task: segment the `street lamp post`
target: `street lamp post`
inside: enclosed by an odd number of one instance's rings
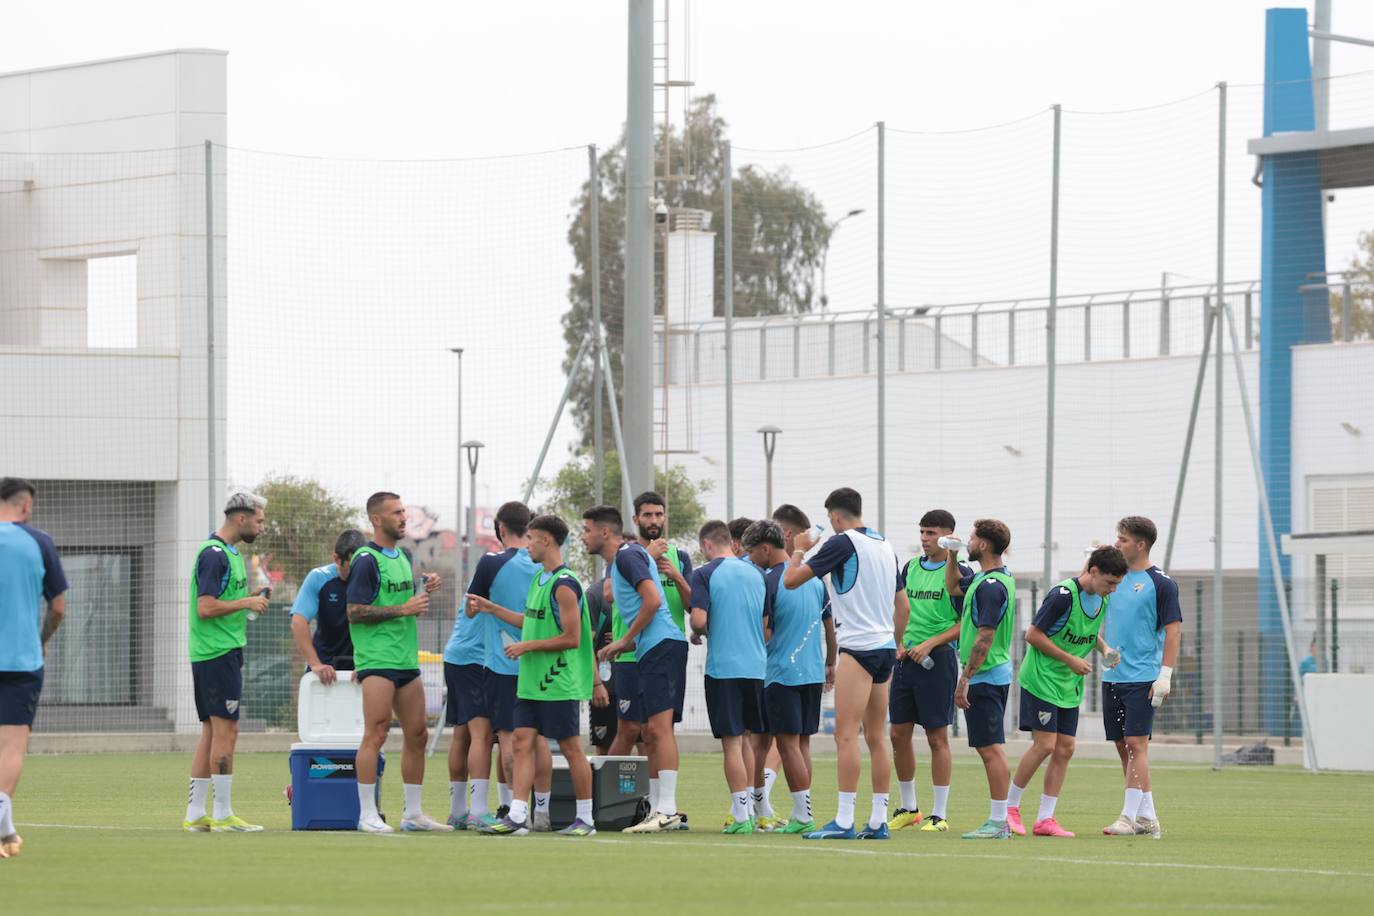
[[[472,568],[476,559],[470,554],[476,547],[475,503],[476,499],[476,472],[481,450],[485,444],[476,440],[469,440],[462,443],[461,447],[465,452],[470,475],[469,480],[469,491],[471,495],[467,523],[467,556],[466,567]],[[465,582],[462,588],[466,588]]]
[[[467,586],[467,554],[462,541],[464,521],[463,480],[461,460],[457,465],[456,484],[456,508],[455,531],[457,539],[456,564],[458,594],[462,595]],[[464,350],[460,346],[448,349],[457,356],[457,380],[456,439],[461,453],[463,440],[462,435],[462,357]]]
[[[857,208],[851,210],[844,215],[829,224],[828,229],[826,247],[822,257],[820,303],[823,311],[828,307],[828,296],[826,290],[826,273],[830,240],[840,224],[846,220],[865,212],[863,208]]]
[[[767,425],[756,430],[763,436],[764,449],[766,461],[766,516],[771,517],[773,510],[773,459],[775,451],[777,438],[781,431],[777,426]]]

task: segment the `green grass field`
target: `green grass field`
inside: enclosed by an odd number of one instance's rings
[[[182,834],[187,757],[158,754],[31,757],[15,804],[26,844],[22,857],[0,862],[0,910],[17,914],[71,910],[249,913],[322,911],[375,913],[428,908],[476,912],[536,910],[624,912],[835,910],[857,905],[883,909],[934,907],[965,912],[1111,912],[1121,910],[1369,911],[1374,894],[1374,776],[1310,775],[1295,769],[1156,767],[1155,790],[1165,838],[1105,838],[1098,832],[1120,809],[1120,770],[1100,760],[1073,765],[1058,811],[1061,822],[1081,835],[1071,840],[1024,838],[992,843],[963,842],[957,835],[904,831],[887,842],[817,843],[781,836],[724,837],[717,832],[728,805],[716,756],[685,757],[678,799],[694,825],[692,832],[640,838],[604,833],[586,840],[559,837],[495,838],[469,834],[375,837],[346,833],[291,832],[282,789],[288,780],[285,754],[243,754],[236,760],[235,811],[269,828],[259,835]],[[950,813],[955,829],[968,829],[986,817],[985,784],[977,760],[957,756]],[[817,759],[817,818],[834,814],[833,759]],[[440,818],[448,808],[443,760],[432,760],[426,808]],[[399,783],[386,781],[383,808],[399,809]],[[1038,780],[1028,790],[1024,806],[1033,811],[1038,801]],[[787,803],[785,785],[777,786],[773,801]],[[860,793],[860,814],[867,812],[867,793]]]

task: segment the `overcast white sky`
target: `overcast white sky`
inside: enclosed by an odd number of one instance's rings
[[[233,147],[317,156],[402,159],[468,157],[613,143],[625,114],[626,4],[620,0],[528,0],[524,2],[198,2],[199,0],[8,3],[0,36],[0,72],[177,47],[228,49],[229,142]],[[893,0],[674,0],[674,77],[688,65],[699,92],[715,92],[738,147],[788,148],[812,145],[863,130],[881,118],[898,129],[947,130],[985,126],[1031,115],[1057,102],[1074,111],[1120,111],[1205,93],[1218,79],[1244,85],[1263,79],[1264,11],[1273,0],[1057,0],[1053,2]],[[521,192],[553,206],[554,232],[534,250],[558,263],[511,304],[545,316],[537,384],[526,388],[531,408],[511,453],[488,470],[501,499],[526,474],[559,388],[557,322],[568,264],[557,253],[580,166],[575,153],[548,170],[547,186]],[[472,349],[472,418],[464,432],[493,440],[512,427],[504,404],[484,415],[481,401],[527,380],[475,354],[511,352],[510,328],[499,321],[423,329],[431,354],[409,373],[432,381],[432,393],[406,408],[417,421],[450,404],[445,346],[459,338]],[[1079,272],[1066,263],[1069,291],[1134,284],[1164,268],[1203,273],[1212,260],[1205,243],[1214,231],[1204,205],[1179,243],[1197,250],[1161,251],[1121,272],[1108,249]],[[868,193],[868,179],[845,181],[839,160],[817,156],[791,164],[837,213]],[[1200,101],[1149,137],[1135,121],[1139,162],[1165,156],[1192,130],[1214,126],[1212,101]],[[831,287],[866,306],[871,262],[837,244],[831,255]],[[1034,281],[1024,281],[1014,259],[988,287],[962,296],[1040,295],[1043,278],[1037,249],[1026,256]],[[423,487],[440,506],[452,498],[448,437],[437,435],[425,446],[436,454]],[[1334,0],[1334,31],[1374,38],[1374,2]],[[959,291],[902,273],[897,264],[889,287],[945,302]],[[1374,70],[1374,49],[1335,45],[1333,74]],[[993,189],[1006,178],[1000,160],[971,139],[967,158]],[[1042,182],[1033,193],[1009,182],[1010,210],[1040,225]],[[1099,177],[1107,180],[1119,143],[1105,120],[1096,147]],[[347,311],[311,333],[323,348],[353,320]],[[1090,239],[1100,229],[1069,211],[1064,232]],[[258,389],[232,388],[252,403],[282,381],[265,373]],[[294,214],[263,211],[260,222],[289,233]],[[855,221],[844,244],[864,246],[872,231]],[[231,468],[249,459],[231,429]],[[299,376],[328,388],[327,373],[299,368]],[[1206,143],[1193,176],[1206,191]],[[1179,234],[1163,222],[1144,226],[1164,240]],[[1147,209],[1154,200],[1146,180],[1136,202]],[[1237,91],[1237,105],[1253,104],[1258,94]],[[1248,166],[1239,155],[1232,164],[1240,183]],[[327,202],[326,178],[316,178],[314,190]],[[363,483],[335,481],[355,496]],[[1253,262],[1237,266],[1232,276],[1253,273]],[[494,280],[484,280],[490,292],[509,292]],[[680,26],[684,9],[691,12],[691,29]],[[1336,251],[1349,251],[1345,228]]]

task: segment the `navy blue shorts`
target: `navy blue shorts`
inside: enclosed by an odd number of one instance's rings
[[[576,700],[530,700],[517,697],[513,713],[514,729],[533,728],[546,739],[557,741],[577,737],[580,733],[580,703]]]
[[[486,669],[480,664],[457,665],[444,662],[444,675],[447,692],[446,723],[450,725],[465,725],[473,718],[487,716],[485,681]]]
[[[765,718],[770,734],[810,736],[816,734],[819,729],[822,691],[823,685],[819,683],[796,685],[775,684],[768,684],[764,689]]]
[[[892,724],[918,723],[925,731],[948,727],[954,720],[954,694],[959,674],[957,650],[949,643],[936,648],[930,656],[934,666],[928,670],[916,662],[908,659],[899,660],[895,667],[889,698],[889,719]]]
[[[397,690],[420,677],[420,669],[408,669],[375,668],[371,669],[359,670],[354,674],[359,683],[369,677],[382,677],[391,682]]]
[[[874,684],[879,684],[887,682],[895,666],[896,660],[895,649],[880,649],[863,651],[844,648],[840,648],[838,652],[852,656],[864,669],[869,675]]]
[[[486,710],[492,729],[498,732],[515,730],[515,721],[514,714],[517,696],[518,675],[504,675],[493,672],[487,669],[485,681],[486,687]]]
[[[40,668],[36,671],[22,672],[0,671],[0,726],[26,726],[31,728],[35,718],[44,677],[44,669]]]
[[[1104,732],[1107,740],[1118,741],[1126,737],[1151,736],[1154,711],[1149,695],[1153,682],[1114,683],[1103,681],[1102,686],[1102,701]]]
[[[975,748],[1005,743],[1004,726],[1004,713],[1010,685],[979,684],[970,684],[968,691],[970,706],[965,712],[969,746]]]
[[[674,722],[681,722],[684,703],[688,642],[684,639],[665,639],[645,653],[640,654],[637,661],[642,722],[666,710],[674,710]]]
[[[713,736],[717,738],[739,736],[747,733],[766,733],[763,705],[763,679],[732,678],[718,679],[707,675],[705,679],[705,696],[709,720]]]
[[[614,703],[618,719],[637,723],[643,721],[641,713],[642,705],[639,692],[638,662],[614,662],[612,666],[614,687]]]
[[[203,722],[212,717],[234,720],[239,718],[242,684],[243,648],[237,648],[215,658],[191,663],[195,704],[199,721]]]
[[[1079,709],[1058,707],[1041,699],[1022,686],[1020,692],[1019,730],[1049,732],[1074,737],[1076,733],[1079,717]]]

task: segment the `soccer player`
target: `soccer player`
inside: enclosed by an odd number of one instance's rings
[[[347,612],[355,654],[356,676],[362,688],[364,731],[355,760],[360,812],[358,831],[385,835],[395,831],[378,814],[376,784],[379,754],[389,732],[393,713],[401,726],[404,739],[401,765],[404,802],[401,831],[452,831],[454,827],[437,822],[423,812],[421,805],[427,735],[425,699],[418,658],[417,617],[429,612],[430,594],[441,586],[439,575],[427,574],[422,582],[415,581],[409,556],[396,545],[405,536],[406,510],[399,495],[381,490],[367,500],[366,511],[373,527],[373,539],[353,553],[347,587]]]
[[[1121,815],[1103,833],[1115,836],[1145,834],[1157,839],[1163,835],[1153,801],[1148,755],[1154,711],[1167,698],[1180,648],[1182,619],[1177,583],[1151,562],[1150,551],[1157,538],[1157,528],[1149,518],[1130,516],[1118,521],[1116,543],[1130,567],[1115,596],[1106,626],[1105,641],[1122,654],[1120,664],[1104,674],[1102,686],[1103,719],[1106,738],[1115,742],[1125,776],[1125,796]]]
[[[731,795],[731,812],[722,831],[727,834],[753,834],[756,824],[751,811],[752,770],[743,749],[751,734],[766,734],[762,709],[766,657],[763,632],[764,580],[757,567],[733,555],[731,531],[723,521],[713,520],[703,524],[698,536],[699,545],[708,562],[692,574],[691,626],[695,643],[706,637],[705,696],[712,733],[721,743],[726,781]]]
[[[508,501],[497,509],[494,528],[503,550],[481,556],[467,591],[466,622],[454,621],[460,635],[474,622],[476,632],[463,650],[464,659],[480,640],[482,651],[481,693],[477,691],[478,672],[467,667],[457,687],[464,698],[463,713],[468,716],[469,738],[470,809],[465,820],[454,816],[452,800],[450,816],[462,821],[464,829],[478,829],[507,814],[513,795],[508,782],[498,780],[498,807],[496,818],[489,816],[488,793],[493,743],[499,743],[501,766],[498,774],[509,778],[514,727],[514,707],[517,694],[518,662],[506,657],[503,648],[519,639],[519,627],[481,612],[470,596],[487,599],[499,607],[521,608],[538,567],[529,554],[528,525],[532,514],[524,502]],[[537,833],[551,830],[548,811],[552,766],[547,741],[537,740],[535,811],[531,826]]]
[[[781,504],[773,511],[772,520],[778,524],[784,537],[786,554],[789,558],[794,550],[794,541],[796,536],[802,532],[811,530],[812,524],[806,513],[797,506],[790,504]]]
[[[23,843],[13,820],[13,797],[17,788],[44,678],[44,649],[63,620],[67,583],[57,550],[48,534],[25,523],[31,518],[36,488],[30,481],[6,476],[0,480],[0,859],[19,856]]]
[[[616,690],[613,668],[610,662],[598,662],[598,677],[606,688],[608,701],[605,706],[592,705],[589,709],[589,739],[599,755],[609,755],[617,734]],[[595,583],[584,592],[592,625],[594,651],[609,644],[612,639],[612,602],[606,600],[606,594],[609,589],[609,580],[604,573]]]
[[[923,514],[918,528],[923,555],[909,561],[898,575],[893,624],[899,646],[890,699],[891,740],[901,803],[888,825],[894,831],[922,822],[915,786],[916,757],[913,745],[914,725],[921,725],[930,751],[933,802],[930,816],[919,829],[929,832],[948,831],[946,816],[952,768],[948,729],[954,718],[954,693],[959,671],[957,643],[962,602],[945,587],[946,550],[938,545],[938,538],[954,534],[955,518],[944,509],[933,509]],[[959,566],[958,574],[972,578],[971,568]]]
[[[747,552],[742,545],[742,537],[754,520],[744,517],[738,517],[726,523],[731,537],[731,547],[733,555],[738,558],[747,559]]]
[[[793,834],[815,831],[810,794],[812,774],[809,737],[819,730],[822,692],[834,686],[837,649],[835,628],[821,580],[813,579],[792,590],[782,585],[787,559],[781,527],[773,521],[758,521],[745,532],[742,543],[754,564],[765,570],[766,667],[764,693],[766,724],[776,744],[792,798],[791,816],[778,832]]]
[[[250,824],[233,813],[231,796],[234,748],[237,740],[242,688],[243,648],[246,644],[246,620],[249,612],[262,613],[268,606],[264,595],[249,595],[247,571],[238,545],[251,543],[263,532],[265,500],[252,493],[234,492],[224,507],[224,524],[198,547],[190,585],[189,618],[189,647],[195,703],[202,730],[192,761],[188,802],[182,829],[194,832],[251,832],[263,830],[261,826]],[[213,817],[206,815],[206,800],[212,784],[214,790]]]
[[[1048,758],[1039,810],[1032,829],[1035,836],[1071,837],[1075,835],[1061,826],[1053,815],[1074,747],[1085,676],[1092,670],[1087,656],[1096,648],[1106,656],[1108,669],[1116,662],[1099,633],[1105,619],[1109,619],[1109,599],[1127,572],[1127,562],[1117,547],[1101,546],[1091,552],[1084,573],[1062,581],[1050,590],[1026,632],[1027,652],[1020,671],[1020,730],[1032,732],[1032,744],[1021,759],[1010,787],[1008,819],[1012,832],[1025,835],[1020,812],[1021,795],[1042,763]]]
[[[610,615],[610,640],[597,645],[598,653],[624,634],[628,628],[615,604],[612,582],[612,575],[616,554],[624,541],[621,513],[612,506],[595,506],[583,513],[583,545],[590,554],[600,556],[607,565],[606,574],[601,583],[603,602]],[[636,659],[636,652],[630,649],[610,658],[616,715],[615,733],[608,752],[612,756],[629,755],[642,738],[642,732]],[[657,779],[651,778],[650,803],[657,797]]]
[[[340,534],[334,546],[333,563],[313,569],[306,577],[297,593],[291,612],[291,627],[294,643],[306,662],[308,669],[316,674],[322,684],[329,685],[336,681],[338,670],[353,670],[353,648],[349,632],[346,610],[346,587],[350,557],[366,543],[361,531],[350,528]],[[316,625],[313,637],[310,624]]]
[[[511,775],[513,795],[509,813],[481,831],[493,835],[526,835],[529,831],[529,793],[535,777],[537,736],[556,741],[568,763],[576,804],[575,821],[558,833],[581,837],[594,835],[591,767],[580,745],[580,700],[591,700],[595,707],[607,704],[606,690],[597,677],[589,615],[580,581],[563,563],[562,548],[570,529],[559,517],[541,514],[528,522],[529,554],[542,568],[532,580],[522,611],[501,607],[482,597],[472,598],[484,612],[505,623],[521,622],[521,640],[505,646],[504,655],[519,662]]]
[[[834,533],[808,561],[803,558],[813,542],[810,530],[796,534],[791,562],[784,572],[783,586],[795,590],[811,579],[827,576],[839,647],[835,692],[835,735],[839,797],[837,816],[818,831],[802,834],[807,839],[889,839],[887,822],[891,764],[885,738],[889,684],[895,661],[896,643],[893,637],[893,586],[897,572],[896,554],[881,534],[863,524],[861,495],[851,488],[839,488],[830,494],[824,504]],[[859,734],[861,724],[870,759],[873,794],[870,817],[866,825],[856,833],[854,811],[861,766]]]
[[[597,653],[600,661],[613,659],[630,649],[635,649],[644,743],[649,762],[651,780],[657,780],[656,798],[651,790],[651,812],[642,822],[624,829],[630,833],[653,833],[680,829],[685,817],[677,810],[676,793],[679,758],[673,724],[682,717],[688,645],[685,636],[672,617],[666,597],[648,550],[637,542],[625,542],[615,552],[611,575],[615,604],[628,630]],[[619,513],[611,507],[600,506],[584,512],[584,541],[590,549],[599,550],[607,533],[618,527]]]
[[[968,541],[968,559],[979,564],[980,572],[971,578],[961,572],[955,551],[948,551],[945,578],[947,592],[964,600],[959,635],[959,659],[962,669],[955,691],[955,704],[965,711],[969,745],[975,749],[983,761],[990,792],[990,817],[979,827],[962,835],[966,839],[1008,839],[1011,835],[1007,815],[1010,774],[1005,750],[1004,711],[1012,676],[1010,645],[1015,623],[1016,585],[1002,559],[1011,539],[1008,525],[997,519],[977,519]]]
[[[654,562],[673,620],[686,636],[687,631],[686,612],[690,599],[690,585],[692,570],[690,555],[680,548],[672,548],[666,539],[667,522],[666,502],[663,496],[653,491],[645,491],[634,500],[635,516],[633,520],[637,527],[638,541],[649,553]]]

